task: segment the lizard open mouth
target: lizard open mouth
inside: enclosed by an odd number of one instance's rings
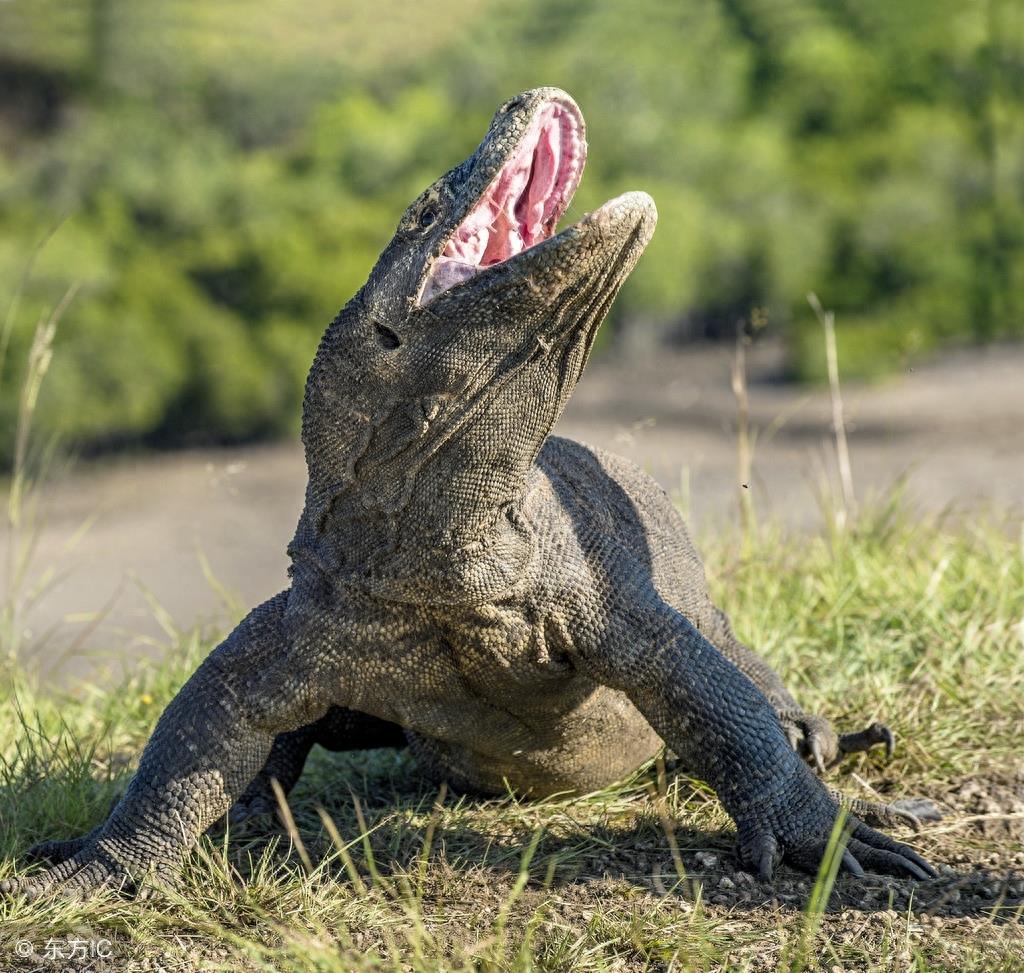
[[[488,268],[501,263],[551,237],[559,220],[566,210],[581,179],[586,156],[582,119],[574,105],[553,100],[545,103],[537,112],[518,144],[477,202],[449,238],[442,252],[434,260],[422,287],[419,300],[421,305]]]

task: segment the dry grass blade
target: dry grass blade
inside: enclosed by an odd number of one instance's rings
[[[347,874],[360,895],[366,895],[367,888],[349,852],[351,845],[344,842],[334,820],[323,807],[318,805],[317,812],[328,834],[333,846],[341,859]]]
[[[13,462],[6,508],[7,548],[6,585],[2,615],[9,657],[15,658],[22,649],[23,625],[22,617],[27,608],[27,601],[36,600],[46,588],[50,586],[56,573],[53,567],[44,570],[34,586],[28,583],[38,534],[33,528],[35,502],[47,463],[36,464],[42,469],[30,470],[29,451],[38,398],[52,360],[54,342],[60,321],[78,291],[79,283],[73,283],[48,315],[40,317],[29,350],[25,374],[20,392],[15,431]],[[31,589],[26,596],[26,585]],[[52,453],[53,443],[48,444]]]
[[[313,869],[313,864],[304,843],[298,830],[284,791],[277,779],[272,777],[270,783],[276,799],[281,816],[290,840],[295,848],[307,873],[311,873]]]

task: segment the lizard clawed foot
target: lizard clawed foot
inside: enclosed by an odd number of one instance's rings
[[[782,725],[792,748],[803,757],[811,761],[819,773],[824,774],[827,767],[837,762],[841,754],[840,739],[824,717],[800,713],[792,715],[782,714]]]
[[[746,815],[738,817],[738,852],[741,863],[757,873],[763,882],[770,880],[777,865],[784,860],[805,871],[816,872],[827,848],[839,805],[832,795],[811,775],[804,773],[783,793],[777,793]],[[839,869],[860,877],[869,871],[922,880],[936,877],[937,873],[927,861],[911,848],[870,827],[851,815],[847,821],[848,840]]]
[[[46,842],[31,849],[29,856],[35,860],[59,860],[42,870],[20,878],[8,879],[0,882],[0,896],[27,896],[31,901],[54,893],[71,898],[81,898],[104,889],[112,889],[128,897],[135,897],[143,891],[143,878],[153,877],[158,884],[172,881],[172,874],[157,866],[134,868],[130,863],[134,856],[117,842],[101,835],[97,829],[83,837],[64,842]]]
[[[261,773],[252,782],[227,812],[227,820],[230,825],[235,826],[250,824],[261,826],[265,824],[269,825],[280,807],[269,778]]]
[[[811,763],[819,774],[824,774],[826,769],[836,764],[849,754],[866,751],[877,745],[884,745],[887,759],[892,757],[895,739],[892,730],[882,723],[874,722],[864,730],[837,735],[825,717],[799,713],[782,713],[780,718],[787,737],[793,749]]]

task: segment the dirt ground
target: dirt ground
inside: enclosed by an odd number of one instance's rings
[[[216,579],[243,606],[254,605],[285,586],[286,548],[301,507],[305,476],[300,446],[294,442],[259,447],[120,457],[78,466],[46,492],[35,561],[38,572],[55,565],[58,576],[25,620],[41,664],[67,682],[85,675],[101,679],[144,654],[158,653],[164,638],[160,616],[180,627],[224,620],[228,609],[203,567],[204,558]],[[961,517],[984,509],[1021,514],[1024,503],[1024,345],[953,353],[876,385],[844,385],[854,478],[859,498],[884,490],[904,476],[910,508],[936,512],[950,507]],[[698,347],[623,364],[610,354],[591,364],[556,432],[626,455],[646,469],[682,502],[698,535],[737,517],[735,402],[729,383],[730,353],[726,348]],[[828,390],[798,388],[781,381],[781,354],[769,343],[753,349],[750,361],[750,409],[758,437],[750,491],[760,516],[803,529],[820,524],[823,476],[835,480]]]

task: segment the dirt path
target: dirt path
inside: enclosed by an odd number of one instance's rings
[[[303,501],[304,469],[300,448],[295,443],[254,448],[122,458],[80,468],[48,492],[35,565],[57,567],[61,574],[27,619],[42,664],[66,681],[86,674],[93,679],[157,651],[166,640],[150,603],[158,601],[174,624],[186,629],[199,622],[222,623],[228,612],[201,567],[201,551],[217,579],[243,606],[253,605],[286,585],[284,551]],[[985,507],[1020,515],[1024,504],[1024,346],[954,354],[879,385],[844,387],[855,482],[860,496],[885,489],[906,473],[908,499],[915,508],[935,511],[951,505],[966,515]],[[610,359],[591,365],[557,431],[622,454],[638,463],[683,500],[698,534],[737,516],[735,405],[729,383],[729,355],[724,349],[700,348],[623,366]],[[794,527],[811,527],[820,521],[818,496],[824,470],[833,470],[827,390],[802,390],[778,381],[779,351],[771,346],[755,349],[750,362],[752,423],[759,429],[751,491],[761,517],[775,517]],[[91,527],[69,554],[65,546],[90,518]]]

